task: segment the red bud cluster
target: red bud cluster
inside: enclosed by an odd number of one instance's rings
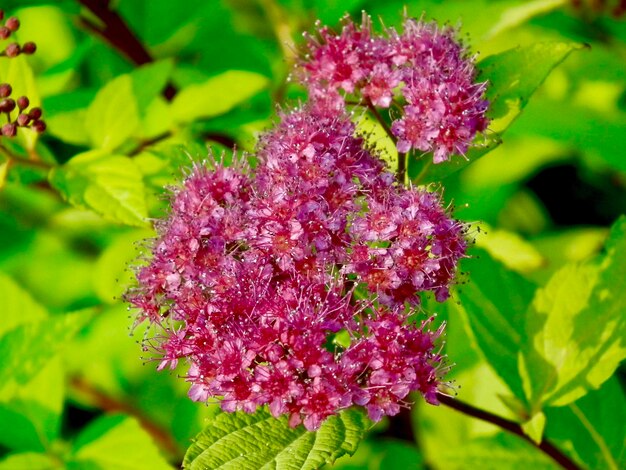
[[[22,45],[16,42],[11,42],[0,52],[0,56],[5,56],[9,58],[14,58],[21,54],[32,55],[36,50],[36,44],[33,42],[27,42]],[[0,28],[0,42],[9,39],[13,33],[19,29],[20,25],[18,18],[14,17],[8,17],[4,23]],[[0,9],[0,21],[4,20],[4,11]]]

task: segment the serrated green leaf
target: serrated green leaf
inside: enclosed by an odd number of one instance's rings
[[[472,259],[466,260],[463,265],[463,270],[471,273],[471,281],[457,289],[457,294],[461,304],[460,312],[485,359],[509,387],[512,392],[519,400],[526,401],[521,380],[517,371],[517,360],[518,352],[523,342],[525,314],[536,287],[516,273],[508,270],[482,250],[476,250]]]
[[[187,452],[183,464],[184,468],[195,470],[211,468],[251,470],[263,469],[292,470],[316,469],[335,460],[342,455],[354,453],[369,423],[360,410],[349,409],[327,419],[317,432],[309,432],[302,426],[290,429],[286,417],[275,418],[267,411],[262,409],[253,414],[247,414],[242,412],[221,414],[210,423],[199,435]]]
[[[91,316],[85,312],[77,312],[69,314],[58,315],[35,322],[22,324],[11,330],[0,338],[0,355],[3,359],[0,363],[0,396],[6,399],[16,393],[16,388],[25,384],[32,380],[51,359],[61,351]]]
[[[22,324],[39,321],[44,319],[49,315],[43,307],[33,300],[29,293],[23,289],[9,277],[0,272],[0,299],[2,299],[2,322],[0,322],[0,336]]]
[[[96,150],[77,155],[65,165],[51,170],[48,181],[71,203],[76,206],[92,210],[109,220],[133,226],[146,226],[147,211],[144,195],[144,188],[141,173],[133,161],[127,157]]]
[[[197,119],[211,117],[226,113],[238,105],[244,102],[268,86],[269,82],[265,76],[247,71],[231,70],[215,76],[200,84],[191,85],[178,92],[172,104],[172,111],[174,119],[178,122],[184,123],[191,122]]]
[[[527,317],[527,340],[520,355],[520,368],[528,401],[535,411],[546,405],[564,406],[583,396],[591,389],[597,388],[612,375],[619,364],[626,356],[626,316],[622,313],[626,302],[626,292],[623,287],[623,281],[626,277],[626,217],[622,217],[613,225],[606,248],[606,254],[593,263],[567,265],[556,273],[545,288],[538,290]]]
[[[436,165],[431,165],[431,159],[426,157],[409,159],[408,173],[410,178],[415,178],[424,173],[419,183],[438,181],[459,170],[496,148],[501,142],[501,136],[520,114],[530,98],[554,68],[561,63],[574,51],[583,49],[585,45],[557,42],[555,43],[539,43],[524,47],[519,47],[486,57],[476,65],[480,71],[479,80],[488,82],[486,96],[490,103],[488,115],[492,120],[489,126],[490,132],[487,141],[467,151],[466,159],[456,158],[451,161]]]
[[[71,459],[68,463],[68,469],[99,468],[110,470],[138,470],[149,469],[153,470],[172,469],[159,452],[151,437],[134,418],[117,415],[100,418],[81,432],[74,445]]]
[[[120,75],[101,88],[98,92],[88,108],[85,123],[85,128],[93,147],[111,151],[117,148],[133,135],[139,124],[139,113],[133,87],[133,81],[130,75]]]

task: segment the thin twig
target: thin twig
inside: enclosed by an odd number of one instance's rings
[[[79,377],[72,377],[69,384],[77,391],[87,397],[91,404],[100,409],[111,413],[120,412],[136,418],[144,429],[150,434],[156,443],[169,454],[178,457],[181,455],[181,450],[169,432],[165,429],[150,419],[137,409],[125,402],[116,399],[104,393],[85,380]]]
[[[139,66],[153,62],[153,58],[147,49],[118,13],[110,8],[109,0],[78,0],[81,4],[97,17],[101,24],[96,23],[86,17],[82,17],[81,21],[84,26],[101,37],[114,48],[125,56],[134,64]],[[230,148],[236,148],[236,142],[232,137],[221,133],[211,133],[204,136],[211,140],[215,141]],[[172,101],[178,91],[172,83],[168,83],[162,93],[168,101]],[[170,135],[157,136],[156,141],[162,140]]]
[[[130,61],[136,65],[144,65],[153,62],[154,60],[146,48],[116,11],[111,9],[108,0],[78,0],[82,5],[91,11],[100,21],[101,25],[95,23],[88,18],[82,16],[81,21],[84,26],[101,37],[113,47],[127,57]],[[163,96],[170,102],[176,94],[177,91],[173,84],[169,83],[163,91]]]
[[[437,393],[438,400],[443,404],[462,413],[492,424],[501,428],[524,439],[543,452],[564,468],[568,470],[583,470],[579,466],[560,450],[548,441],[544,440],[538,444],[531,440],[524,432],[519,424],[468,404],[456,399],[441,393]]]

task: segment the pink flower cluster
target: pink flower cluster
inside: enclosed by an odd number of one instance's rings
[[[483,97],[487,83],[474,82],[477,74],[473,62],[466,49],[456,41],[454,29],[440,28],[435,24],[409,18],[405,19],[402,35],[390,28],[383,37],[373,33],[370,18],[364,14],[360,28],[346,16],[341,32],[337,35],[326,27],[319,28],[317,35],[306,35],[306,49],[298,68],[297,76],[308,87],[311,97],[329,100],[338,108],[344,108],[346,101],[382,108],[398,108],[400,116],[391,123],[391,131],[396,138],[398,151],[404,153],[414,149],[423,152],[433,152],[434,163],[446,161],[454,154],[464,155],[477,133],[486,130],[488,123],[485,113],[488,103]]]
[[[160,223],[149,261],[137,271],[138,287],[128,294],[128,300],[141,311],[140,318],[157,326],[157,331],[144,347],[156,349],[162,358],[158,368],[175,367],[181,358],[188,362],[189,397],[202,402],[217,396],[224,411],[252,411],[266,404],[274,416],[289,414],[291,426],[303,423],[308,430],[316,430],[325,418],[352,405],[364,406],[373,420],[398,413],[411,391],[419,391],[427,401],[434,403],[441,373],[441,358],[433,345],[442,330],[428,331],[431,320],[416,321],[420,292],[432,291],[440,301],[446,298],[458,259],[465,254],[464,226],[448,216],[438,193],[397,184],[379,159],[356,134],[350,118],[326,102],[318,101],[282,115],[277,127],[261,137],[257,153],[258,165],[254,172],[240,161],[227,168],[213,160],[211,167],[197,166],[173,195],[170,217]]]

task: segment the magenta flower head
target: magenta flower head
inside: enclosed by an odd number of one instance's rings
[[[129,302],[139,309],[138,321],[148,321],[155,331],[144,344],[145,349],[158,352],[159,369],[176,367],[182,359],[187,365],[186,379],[191,385],[188,396],[197,401],[219,399],[223,410],[253,412],[258,406],[267,406],[274,416],[286,414],[292,427],[301,423],[309,430],[316,430],[325,418],[351,406],[364,406],[373,420],[396,413],[407,404],[409,392],[417,391],[434,404],[443,369],[434,345],[442,330],[428,331],[432,319],[419,320],[419,292],[432,292],[439,301],[445,299],[458,259],[465,254],[464,226],[449,217],[436,192],[397,185],[379,157],[355,133],[354,123],[330,104],[318,102],[282,114],[276,127],[260,137],[257,156],[258,165],[254,172],[239,158],[229,168],[214,160],[195,167],[180,187],[172,192],[170,215],[157,225],[158,235],[144,264],[137,271],[138,285],[126,295]]]
[[[477,73],[474,64],[474,59],[456,39],[456,31],[450,27],[440,28],[435,24],[409,18],[405,19],[402,34],[388,28],[382,36],[373,32],[370,18],[364,14],[361,25],[357,26],[349,17],[344,17],[342,30],[337,34],[324,27],[318,27],[316,35],[305,34],[306,42],[295,76],[307,86],[312,99],[324,97],[339,108],[348,103],[371,107],[400,109],[400,116],[392,120],[391,129],[399,152],[405,153],[414,150],[421,152],[432,152],[435,164],[446,161],[454,154],[464,155],[478,133],[487,129],[488,121],[485,114],[489,103],[484,99],[486,82],[476,82]]]

